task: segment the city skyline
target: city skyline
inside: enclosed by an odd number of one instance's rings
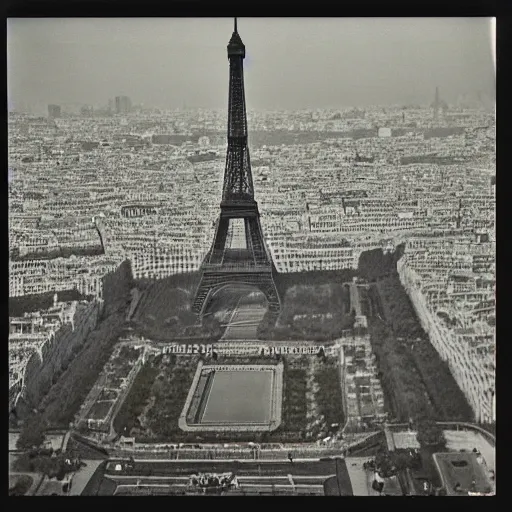
[[[259,61],[263,42],[254,52],[235,17],[222,44],[191,20],[188,31],[177,35],[175,52],[185,55],[174,71],[188,91],[173,89],[183,103],[175,109],[141,104],[141,80],[151,85],[154,64],[130,47],[128,24],[104,46],[106,59],[118,59],[106,74],[108,108],[85,104],[76,111],[61,91],[84,76],[84,60],[76,58],[71,69],[57,51],[38,60],[41,82],[31,84],[46,98],[40,115],[10,106],[8,114],[9,298],[9,495],[95,496],[112,495],[275,495],[396,496],[495,495],[496,241],[496,112],[482,88],[453,100],[446,88],[447,68],[476,88],[482,85],[461,70],[472,61],[478,79],[483,71],[458,30],[456,37],[467,56],[455,70],[438,44],[436,63],[424,60],[413,66],[396,33],[404,20],[384,21],[375,37],[389,31],[395,67],[430,70],[433,94],[415,103],[403,100],[418,74],[394,77],[392,89],[363,89],[356,108],[293,108],[307,97],[332,101],[333,95],[344,96],[357,80],[370,84],[368,61],[345,84],[330,64],[342,55],[325,29],[318,46],[300,54],[309,42],[294,43],[295,20],[273,40],[278,48],[267,62]],[[216,90],[215,79],[223,71],[225,110],[185,105],[190,97],[205,102]],[[374,58],[373,39],[355,36],[355,25],[345,25],[355,41],[349,68],[364,54],[356,46],[364,40]],[[89,98],[104,86],[91,86],[102,66],[91,68],[83,89],[72,92]],[[67,59],[78,56],[76,41],[85,40],[77,27],[76,35],[68,37]],[[218,72],[207,71],[213,49],[228,55],[229,64],[215,59]],[[364,94],[378,94],[380,105],[360,105]],[[385,94],[401,93],[403,102],[387,107]],[[293,71],[294,60],[279,57],[293,50],[303,64]],[[258,111],[260,105],[279,101],[279,111]],[[418,48],[421,40],[411,32],[408,46]],[[85,44],[81,57],[97,62]],[[161,87],[170,70],[161,65]],[[52,97],[46,88],[52,83],[60,85]],[[270,84],[276,93],[268,96],[263,85]],[[110,37],[95,40],[98,48]]]
[[[476,97],[480,91],[488,103],[494,102],[495,90],[491,18],[240,18],[238,27],[249,48],[245,62],[246,85],[249,110],[292,110],[394,104],[424,104],[433,101],[435,87],[439,86],[442,99],[452,104],[462,95]],[[222,51],[226,31],[232,31],[232,18],[173,18],[23,19],[11,18],[8,22],[8,86],[9,108],[14,109],[29,104],[36,112],[46,110],[48,103],[106,105],[109,98],[121,95],[129,96],[135,104],[161,108],[197,107],[210,109],[224,109],[227,103],[225,91],[227,62]]]

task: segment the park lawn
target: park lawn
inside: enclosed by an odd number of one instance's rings
[[[95,402],[90,411],[89,410],[88,418],[96,420],[100,420],[105,418],[112,407],[114,403],[113,401],[103,401],[101,402]]]
[[[340,337],[343,330],[353,327],[354,320],[352,316],[345,313],[347,309],[347,303],[350,299],[348,291],[341,283],[333,283],[294,285],[288,288],[282,300],[282,309],[275,325],[264,325],[266,318],[262,322],[264,328],[261,337],[265,339],[294,340],[309,340],[326,341]]]

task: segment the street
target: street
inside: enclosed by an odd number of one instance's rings
[[[266,307],[262,304],[247,301],[247,297],[242,297],[235,308],[228,323],[224,334],[220,341],[237,340],[253,340],[257,339],[257,329],[266,312]]]

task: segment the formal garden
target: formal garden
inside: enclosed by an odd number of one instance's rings
[[[339,370],[336,358],[329,358],[322,354],[318,356],[276,356],[272,359],[265,357],[220,356],[204,361],[210,364],[276,364],[281,361],[284,365],[283,382],[282,424],[273,432],[255,433],[233,432],[226,433],[184,432],[178,427],[178,420],[184,406],[200,357],[167,354],[149,357],[139,372],[123,405],[114,420],[114,428],[118,434],[133,436],[140,442],[164,442],[168,441],[191,442],[203,440],[216,441],[296,442],[315,441],[338,432],[343,425],[342,401]]]
[[[124,435],[130,435],[142,439],[152,440],[168,438],[172,438],[181,434],[178,424],[178,420],[190,388],[198,362],[197,358],[170,354],[162,354],[149,357],[137,375],[131,389],[120,410],[114,420],[114,427],[117,433]]]

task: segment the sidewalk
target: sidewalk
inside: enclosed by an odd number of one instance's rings
[[[213,465],[216,463],[223,463],[230,462],[260,464],[258,463],[266,464],[264,463],[277,464],[286,464],[291,465],[296,462],[300,463],[307,462],[319,462],[322,458],[293,458],[293,463],[291,463],[285,455],[282,460],[274,459],[232,459],[234,458],[226,459],[180,459],[142,459],[134,458],[134,461],[140,463],[172,463],[176,464],[185,463],[210,463]],[[332,459],[339,458],[344,458],[341,454],[338,456],[333,456]]]
[[[92,477],[98,467],[103,461],[101,460],[84,460],[86,467],[82,468],[75,473],[73,477],[71,489],[69,495],[76,496],[81,495],[87,484]]]

